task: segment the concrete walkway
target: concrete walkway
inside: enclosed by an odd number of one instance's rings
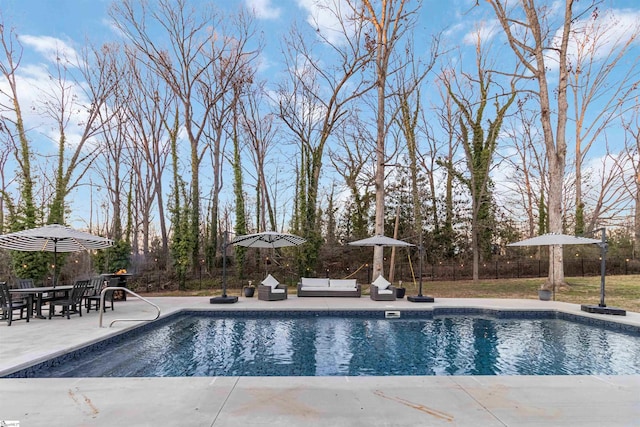
[[[20,420],[20,426],[60,425],[89,426],[250,426],[255,425],[288,426],[541,426],[640,426],[640,376],[453,376],[449,377],[244,377],[0,379],[0,420]],[[110,328],[98,328],[98,313],[93,312],[70,320],[60,317],[49,320],[16,321],[11,327],[0,325],[0,376],[135,326],[133,322],[117,322]],[[239,303],[230,305],[211,305],[205,297],[152,298],[165,315],[183,308],[223,310],[343,309],[431,309],[435,307],[473,307],[503,309],[559,310],[599,318],[604,316],[581,313],[578,305],[532,300],[438,299],[432,304],[415,304],[402,300],[391,303],[372,301],[368,298],[298,298],[294,296],[285,301],[267,302],[241,297]],[[155,316],[154,309],[136,298],[116,303],[116,310],[107,312],[104,319],[106,325],[116,318],[149,318]],[[605,318],[640,326],[640,313],[628,313],[627,317]]]

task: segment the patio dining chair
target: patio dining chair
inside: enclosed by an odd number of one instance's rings
[[[104,278],[99,277],[100,281],[100,285],[97,290],[93,294],[85,296],[85,305],[87,312],[91,311],[92,306],[94,306],[96,311],[99,311],[100,300],[104,282]],[[114,310],[114,290],[108,290],[105,292],[103,312],[108,307]],[[119,286],[119,278],[110,278],[108,284],[109,287],[115,287]]]
[[[13,300],[9,291],[9,288],[6,282],[0,282],[0,318],[7,321],[9,327],[13,320],[14,311],[19,310],[19,319],[25,319],[29,322],[31,310],[31,299],[30,297],[26,300]]]
[[[17,287],[20,289],[24,289],[31,288],[35,287],[34,280],[29,278],[30,279],[24,279],[18,278],[17,281]]]
[[[76,281],[67,298],[54,300],[49,302],[49,319],[51,319],[55,312],[55,306],[62,306],[62,315],[66,315],[67,319],[70,319],[70,313],[78,313],[82,318],[82,301],[85,293],[90,284],[90,280],[80,280]]]

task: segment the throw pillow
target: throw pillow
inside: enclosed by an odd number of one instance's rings
[[[376,286],[380,289],[387,289],[388,287],[391,283],[385,279],[381,274],[378,278],[371,283]]]
[[[276,279],[270,274],[268,274],[268,275],[261,283],[266,286],[269,286],[273,288],[277,287],[279,285],[279,281]]]

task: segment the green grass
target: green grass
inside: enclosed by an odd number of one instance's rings
[[[423,294],[432,296],[436,298],[494,298],[517,299],[538,299],[537,292],[545,278],[534,278],[532,279],[511,279],[481,280],[477,283],[468,280],[453,281],[423,282]],[[640,312],[640,275],[606,276],[606,297],[605,302],[607,306],[618,307],[629,311]],[[556,290],[556,301],[580,304],[598,304],[600,300],[600,276],[595,277],[570,277],[565,279],[569,286],[563,286]],[[171,291],[155,292],[149,295],[158,296],[215,296],[221,293],[219,286],[206,283],[202,289],[195,289],[184,291]],[[415,295],[418,291],[417,286],[412,283],[402,282],[407,289],[407,295]],[[237,287],[230,287],[227,293],[231,295],[240,295],[242,291]],[[289,293],[295,293],[295,286],[289,287]],[[368,286],[364,285],[363,291],[368,294]]]
[[[477,283],[470,281],[423,282],[423,294],[446,298],[492,298],[525,299],[538,299],[537,292],[544,280],[542,277],[532,279],[514,279],[482,280]],[[629,311],[640,312],[640,275],[606,276],[605,287],[606,292],[605,299],[606,305],[623,308]],[[559,301],[580,304],[598,304],[600,300],[600,277],[566,277],[567,286],[563,286],[556,289],[556,300]],[[408,294],[417,292],[416,288],[412,286],[407,289]]]

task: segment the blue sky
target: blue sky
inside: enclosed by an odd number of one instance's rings
[[[107,13],[111,0],[0,0],[0,9],[3,21],[14,26],[21,37],[25,48],[22,67],[27,71],[32,82],[47,78],[43,71],[54,47],[79,50],[88,42],[98,45],[117,39],[117,34],[112,30]],[[429,45],[431,35],[442,31],[447,48],[461,46],[463,50],[468,48],[474,31],[480,31],[493,41],[494,45],[500,49],[504,47],[491,7],[482,0],[479,7],[474,7],[476,0],[423,0],[422,8],[415,34],[417,51],[425,51]],[[218,0],[213,3],[218,7],[233,10],[243,5],[256,12],[258,28],[265,33],[265,49],[263,57],[262,78],[271,79],[284,68],[280,60],[281,36],[288,31],[293,21],[310,22],[314,17],[329,28],[332,20],[315,6],[316,0]],[[636,22],[640,21],[640,2],[636,0],[606,0],[600,5],[601,10],[613,8],[619,17]],[[27,104],[37,97],[25,94],[22,101]],[[205,0],[193,0],[192,4],[205,4]],[[550,5],[556,7],[562,2],[548,1]],[[75,206],[81,213],[83,206]]]

